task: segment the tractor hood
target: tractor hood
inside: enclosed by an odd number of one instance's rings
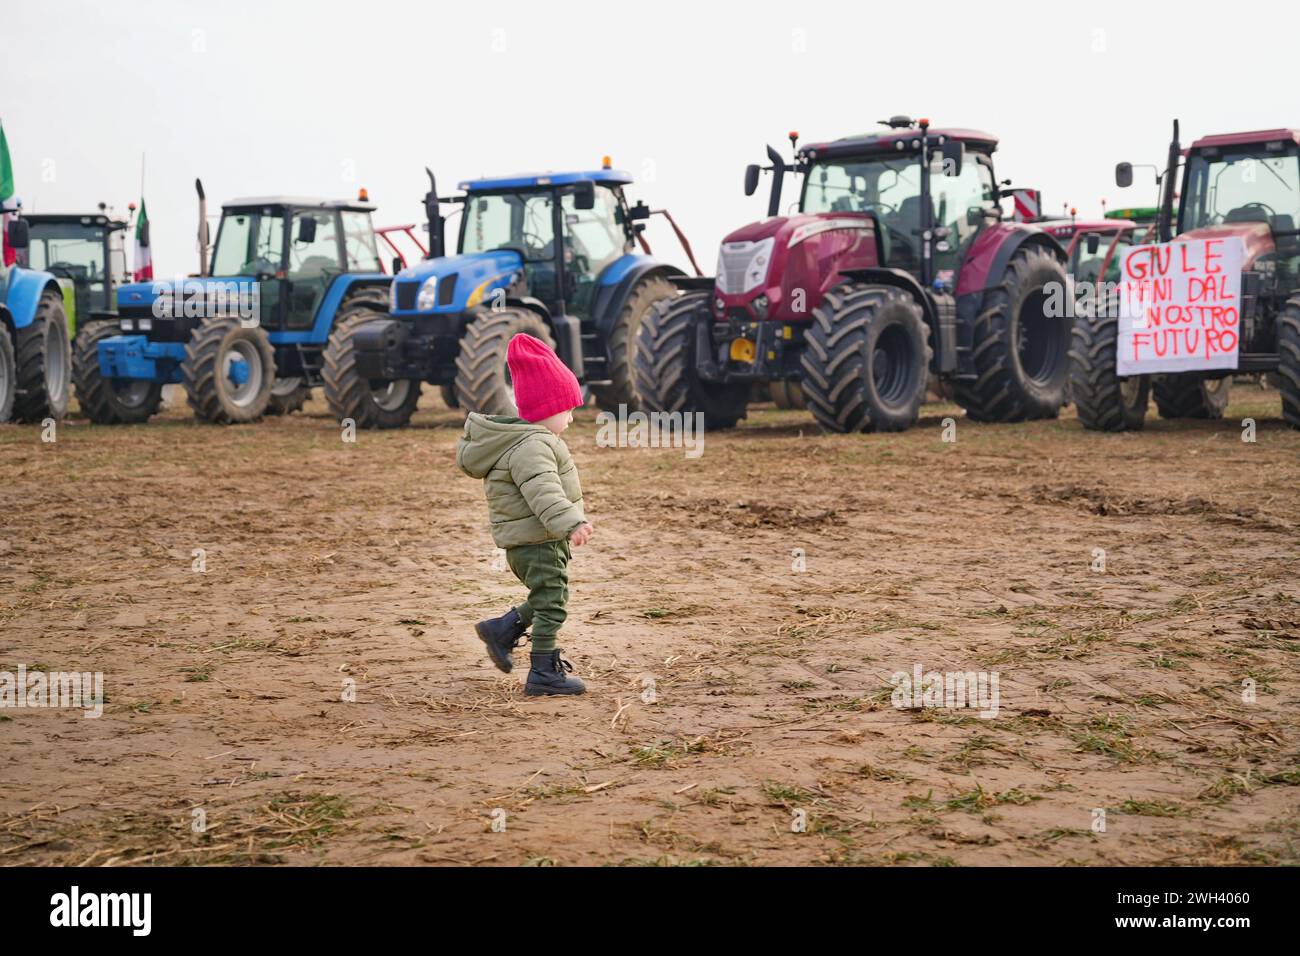
[[[242,304],[255,316],[260,287],[257,278],[245,276],[227,277],[189,277],[124,284],[116,290],[118,312],[124,315],[141,317],[152,314],[160,317],[177,316],[200,317],[217,313],[217,309],[208,307],[224,303]]]
[[[728,233],[720,248],[715,286],[714,315],[717,319],[740,314],[755,318],[806,322],[826,290],[839,281],[842,270],[878,266],[875,217],[865,213],[819,213],[767,218]]]
[[[1171,241],[1178,242],[1192,240],[1207,240],[1240,237],[1245,244],[1245,255],[1243,268],[1250,269],[1258,258],[1274,252],[1276,245],[1269,224],[1262,222],[1239,222],[1209,226],[1177,235]]]
[[[522,272],[523,258],[520,252],[506,248],[487,252],[456,255],[424,260],[401,271],[393,282],[391,301],[393,314],[424,312],[461,312],[482,302],[487,295],[498,288],[508,288]],[[420,291],[432,280],[434,305],[421,307],[419,300]]]

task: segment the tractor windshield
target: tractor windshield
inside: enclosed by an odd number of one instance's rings
[[[212,274],[216,276],[249,276],[272,275],[282,270],[284,226],[283,211],[265,210],[261,211],[228,211],[223,214],[212,259]]]
[[[882,225],[886,265],[916,273],[921,268],[921,169],[917,158],[882,156],[837,158],[814,164],[805,179],[800,208],[803,213],[874,212]],[[935,255],[936,277],[944,278],[955,269],[961,251],[982,222],[982,211],[996,205],[992,169],[984,156],[970,152],[959,176],[945,176],[938,172],[931,176],[932,223],[948,228],[947,249],[937,248]]]
[[[554,257],[554,197],[551,191],[534,191],[471,195],[466,202],[461,235],[461,253],[465,254],[505,249],[517,251],[528,261],[552,261]]]
[[[1227,223],[1254,222],[1267,223],[1274,232],[1291,232],[1300,225],[1300,157],[1294,144],[1275,152],[1256,145],[1244,149],[1193,153],[1188,162],[1187,186],[1182,197],[1180,232]]]
[[[35,223],[30,224],[30,244],[27,263],[33,269],[47,271],[58,277],[72,280],[76,286],[89,290],[91,308],[107,309],[106,278],[106,227],[76,223]]]

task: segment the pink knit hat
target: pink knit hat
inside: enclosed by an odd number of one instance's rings
[[[507,351],[507,361],[511,376],[519,416],[529,422],[537,422],[559,413],[583,406],[584,402],[578,380],[549,346],[529,334],[519,333],[510,340]]]

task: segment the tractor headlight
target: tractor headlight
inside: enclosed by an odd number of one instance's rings
[[[417,298],[417,310],[422,311],[430,311],[434,309],[436,303],[437,285],[437,276],[432,276],[426,280],[421,286]]]

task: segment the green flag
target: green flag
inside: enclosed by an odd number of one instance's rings
[[[9,199],[14,192],[13,170],[7,143],[2,124],[0,122],[0,203]]]

